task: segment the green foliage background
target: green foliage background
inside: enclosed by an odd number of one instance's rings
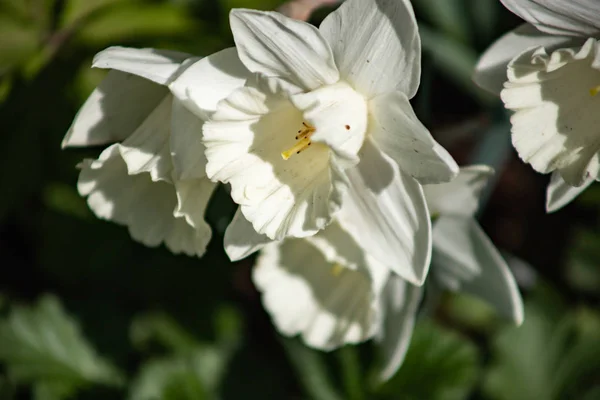
[[[129,399],[133,400],[242,399],[484,399],[497,400],[542,399],[600,399],[600,271],[599,187],[592,187],[577,202],[554,216],[543,215],[543,193],[546,180],[519,162],[510,147],[509,125],[500,103],[474,86],[469,79],[477,57],[493,40],[520,22],[495,0],[414,0],[424,47],[422,85],[414,104],[420,118],[462,164],[481,162],[493,165],[499,172],[487,195],[482,224],[505,253],[522,287],[527,306],[525,324],[518,329],[499,319],[476,298],[447,294],[439,307],[419,321],[404,365],[390,381],[382,385],[373,380],[374,352],[370,343],[327,353],[312,351],[295,339],[282,338],[275,332],[250,281],[251,259],[231,265],[222,249],[222,234],[235,208],[224,191],[218,191],[207,213],[215,234],[207,255],[200,260],[171,254],[163,248],[149,249],[131,241],[124,227],[96,220],[76,191],[77,164],[82,158],[96,156],[100,149],[62,151],[59,144],[77,110],[106,72],[89,69],[93,55],[109,45],[168,48],[205,56],[232,44],[227,15],[233,6],[272,10],[282,2],[273,0],[0,0],[0,268],[0,399]],[[331,9],[317,11],[312,22],[318,23]]]

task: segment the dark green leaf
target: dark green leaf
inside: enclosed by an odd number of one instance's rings
[[[304,345],[297,339],[281,338],[281,341],[288,356],[290,362],[294,368],[298,377],[301,382],[306,393],[311,399],[318,400],[341,400],[342,398],[338,393],[328,373],[320,352],[309,348]]]
[[[472,390],[477,378],[477,371],[479,367],[479,356],[477,348],[469,341],[452,332],[428,322],[422,322],[417,325],[414,331],[411,343],[403,363],[396,374],[378,390],[382,393],[388,395],[393,395],[391,398],[417,400],[423,399],[434,400],[444,400],[465,399]]]
[[[143,366],[139,375],[133,383],[129,395],[129,400],[200,400],[214,398],[209,393],[203,381],[203,376],[209,368],[221,367],[216,354],[205,351],[194,351],[189,354],[176,357],[160,359],[150,361]]]
[[[9,374],[17,383],[35,383],[39,398],[63,398],[79,388],[90,384],[119,385],[123,382],[120,373],[110,364],[99,356],[85,339],[75,321],[66,314],[55,297],[47,295],[41,298],[35,307],[16,306],[7,318],[0,322],[0,360],[6,363]]]
[[[482,103],[487,104],[491,104],[496,100],[486,93],[474,85],[471,78],[475,67],[478,56],[476,52],[471,48],[458,41],[446,36],[439,32],[420,24],[419,27],[423,49],[431,57],[442,73],[446,74],[451,80],[462,88],[465,92],[470,94]]]
[[[40,45],[39,33],[35,25],[19,22],[7,16],[0,15],[0,77],[11,68],[23,63],[33,56],[38,49]]]
[[[192,35],[195,25],[193,21],[182,9],[168,4],[147,5],[143,7],[129,4],[125,4],[118,7],[113,7],[92,19],[82,27],[78,34],[79,39],[89,45],[96,47],[105,46],[130,40],[137,40],[150,37],[175,36],[186,34]]]

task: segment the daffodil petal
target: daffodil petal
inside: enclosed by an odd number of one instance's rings
[[[532,47],[543,46],[549,51],[559,48],[564,48],[582,44],[582,40],[567,36],[553,35],[542,32],[529,23],[525,23],[501,37],[486,50],[477,63],[473,77],[474,82],[485,90],[497,95],[501,92],[503,85],[507,80],[507,67],[510,61],[516,56],[527,49]]]
[[[391,275],[385,287],[381,299],[384,310],[382,329],[378,336],[378,352],[380,356],[380,364],[377,370],[377,378],[382,382],[389,380],[402,365],[411,340],[419,305],[423,295],[423,288],[409,284],[398,276]]]
[[[299,334],[307,345],[322,350],[331,350],[345,344],[357,343],[369,339],[377,330],[379,318],[376,300],[378,295],[372,287],[372,282],[367,270],[363,267],[359,270],[353,270],[329,263],[318,250],[304,239],[288,239],[280,244],[272,243],[263,248],[254,268],[252,277],[256,286],[262,293],[262,300],[265,308],[271,316],[276,327],[284,335],[291,336]]]
[[[583,37],[597,36],[600,31],[600,23],[597,18],[600,13],[600,4],[595,0],[571,0],[567,1],[561,0],[501,0],[504,5],[510,10],[528,22],[536,26],[539,30],[554,35],[578,36]]]
[[[520,294],[515,280],[508,266],[494,245],[476,222],[472,220],[472,236],[476,247],[482,273],[471,280],[463,283],[462,290],[479,297],[491,305],[503,316],[513,321],[516,325],[520,325],[523,321],[524,315],[522,298]]]
[[[170,182],[173,166],[170,153],[169,142],[172,101],[172,95],[167,95],[163,100],[148,116],[130,137],[125,140],[119,148],[128,170],[131,175],[139,174],[143,172],[149,172],[152,180],[156,181],[161,180]]]
[[[212,236],[212,231],[205,219],[205,214],[209,201],[218,185],[205,177],[200,179],[193,179],[181,181],[175,181],[174,183],[177,199],[177,205],[174,211],[174,217],[184,217],[188,224],[196,229],[198,235],[204,237],[207,244]]]
[[[367,128],[367,105],[363,97],[355,91],[347,84],[342,81],[333,85],[326,86],[306,93],[295,94],[291,98],[292,103],[303,113],[304,118],[315,130],[311,137],[312,142],[321,142],[327,144],[338,156],[356,164],[358,160],[356,155],[362,146]]]
[[[182,62],[191,56],[185,53],[167,50],[160,50],[148,48],[140,49],[122,47],[114,46],[100,52],[94,58],[92,66],[96,68],[112,69],[122,71],[142,77],[161,85],[167,85],[177,76]]]
[[[94,146],[111,143],[123,140],[133,133],[150,113],[165,97],[168,93],[168,89],[155,83],[128,73],[113,70],[109,72],[102,82],[92,93],[78,112],[62,142],[62,147]]]
[[[586,178],[581,186],[575,187],[568,185],[560,175],[558,172],[553,172],[550,182],[547,188],[546,205],[546,212],[551,213],[557,211],[568,204],[589,187],[595,180],[590,177]]]
[[[479,297],[490,304],[502,315],[512,320],[515,324],[520,325],[523,320],[523,303],[515,280],[506,263],[496,248],[474,219],[462,219],[447,217],[442,217],[434,224],[434,251],[432,271],[434,277],[440,267],[453,272],[462,269],[464,273],[472,276],[461,281],[461,290]],[[451,247],[440,248],[436,239],[436,227],[445,226],[445,239],[449,242],[454,241],[453,253],[447,252]],[[442,259],[436,258],[438,253],[443,251],[446,256]],[[478,271],[473,273],[473,265],[477,266]],[[463,253],[457,258],[459,252]],[[455,263],[451,264],[453,258]]]
[[[368,257],[363,249],[345,229],[335,220],[323,230],[312,236],[304,238],[320,251],[328,262],[334,264],[336,263],[348,268],[355,270],[367,264]],[[372,263],[379,265],[376,260]]]
[[[493,168],[485,165],[472,165],[474,166],[462,167],[457,177],[453,180],[447,183],[431,185],[426,185],[423,187],[429,210],[432,215],[453,215],[470,217],[476,214],[479,207],[479,200],[481,192],[494,172]]]
[[[399,165],[401,170],[411,176],[422,184],[447,182],[453,179],[458,173],[458,165],[446,150],[434,140],[430,133],[421,123],[416,116],[407,98],[402,92],[394,91],[377,97],[370,101],[369,107],[371,114],[369,125],[370,135],[380,148]]]
[[[242,259],[261,249],[266,245],[274,241],[264,235],[260,234],[255,231],[252,225],[243,215],[239,207],[225,232],[224,239],[224,249],[231,261],[237,261]]]
[[[233,9],[230,14],[230,24],[240,59],[250,71],[260,73],[270,77],[277,77],[286,80],[307,90],[312,90],[324,85],[332,84],[338,81],[339,77],[331,49],[326,41],[315,27],[307,23],[289,18],[275,12],[266,12],[242,9]]]
[[[471,236],[472,217],[448,216],[442,215],[435,220],[433,224],[433,248],[432,263],[436,273],[441,275],[445,272],[449,275],[465,281],[471,279],[481,272],[481,267],[477,257],[475,245]]]
[[[371,286],[375,293],[380,293],[388,279],[391,270],[368,253],[356,242],[354,238],[338,221],[334,221],[324,229],[316,234],[304,239],[320,251],[328,262],[335,265],[336,264],[355,271],[367,270],[371,280]]]
[[[348,82],[360,93],[369,98],[394,90],[402,91],[410,99],[416,94],[420,79],[421,43],[413,10],[409,0],[346,0],[338,9],[327,16],[319,28],[322,34],[330,44],[342,79]]]
[[[185,107],[182,101],[174,96],[172,104],[171,120],[169,146],[171,153],[175,176],[176,180],[200,179],[206,177],[206,165],[205,148],[202,142],[202,129],[204,121],[199,118]]]
[[[298,130],[303,128],[302,114],[289,102],[287,93],[281,93],[278,85],[270,86],[272,82],[266,82],[264,86],[246,87],[238,90],[221,102],[212,119],[204,125],[203,134],[207,160],[207,175],[212,179],[231,184],[231,196],[258,233],[264,234],[275,240],[280,240],[287,236],[301,237],[310,236],[326,226],[341,203],[341,195],[345,186],[345,178],[335,159],[325,145],[318,143],[308,146],[298,154],[294,154],[287,160],[281,154],[297,144]]]
[[[558,170],[565,181],[572,186],[580,186],[586,177],[599,178],[600,166],[598,162],[598,152],[600,148],[600,115],[596,112],[600,105],[600,96],[596,96],[593,91],[600,83],[600,67],[597,63],[599,44],[595,39],[590,39],[579,49],[560,49],[548,56],[543,48],[528,50],[509,63],[508,80],[500,96],[508,109],[515,111],[511,118],[512,128],[512,142],[521,158],[539,172],[546,173]]]
[[[203,232],[199,232],[186,222],[186,218],[176,218],[173,214],[177,201],[174,187],[170,183],[153,181],[148,173],[130,175],[119,150],[120,145],[116,144],[107,148],[97,160],[87,160],[82,163],[78,184],[79,193],[83,196],[88,196],[87,202],[90,208],[98,218],[108,220],[128,227],[130,235],[133,239],[150,247],[155,247],[163,243],[173,252],[201,256],[205,250],[207,239]]]
[[[422,285],[429,269],[431,250],[431,229],[430,218],[422,188],[415,180],[400,170],[397,165],[376,146],[368,138],[360,152],[360,163],[355,167],[346,171],[349,181],[349,190],[343,198],[343,206],[337,214],[337,219],[342,227],[351,234],[357,243],[373,257],[403,278],[416,285]]]
[[[169,86],[173,94],[191,111],[201,119],[206,120],[216,109],[218,102],[226,97],[236,89],[242,87],[251,74],[241,62],[235,48],[228,48],[201,59],[187,60],[187,67]]]

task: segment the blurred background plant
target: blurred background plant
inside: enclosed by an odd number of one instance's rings
[[[600,399],[600,228],[598,217],[600,186],[590,188],[573,204],[554,215],[544,214],[544,194],[546,179],[521,163],[510,146],[509,123],[500,103],[473,85],[470,76],[477,57],[493,40],[520,22],[495,0],[414,0],[424,48],[421,90],[413,102],[419,116],[461,164],[487,163],[498,171],[486,194],[480,219],[486,231],[505,253],[526,299],[526,322],[518,329],[497,318],[485,304],[464,295],[447,294],[441,306],[419,320],[404,366],[384,385],[373,380],[374,352],[370,343],[326,353],[312,351],[295,339],[282,338],[275,332],[249,279],[253,259],[231,264],[222,250],[222,234],[235,208],[223,190],[212,200],[207,216],[216,233],[206,256],[200,260],[171,254],[163,248],[149,249],[130,240],[125,228],[95,219],[76,190],[77,164],[84,157],[98,155],[99,149],[61,151],[60,142],[77,110],[106,72],[90,69],[92,55],[110,45],[169,48],[204,56],[232,44],[227,13],[233,6],[272,10],[283,3],[278,0],[0,0],[0,181],[2,185],[0,200],[0,362],[0,399],[127,399],[135,400],[240,399],[480,399],[501,400],[540,399]],[[318,23],[334,6],[315,11],[310,22]]]

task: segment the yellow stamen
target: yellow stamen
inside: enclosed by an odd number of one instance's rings
[[[307,148],[311,143],[310,138],[306,137],[300,140],[293,146],[287,150],[283,151],[281,155],[284,160],[288,160],[292,155],[296,153],[296,154]]]
[[[304,150],[312,144],[310,138],[315,130],[316,129],[304,122],[303,123],[304,129],[298,131],[298,135],[294,138],[298,141],[294,146],[282,152],[281,155],[284,160],[288,160],[292,155],[297,154]]]
[[[589,92],[591,96],[596,96],[599,92],[600,94],[600,85],[599,85],[590,89]]]
[[[333,265],[331,272],[331,274],[335,277],[339,276],[342,272],[344,268],[343,266],[337,263]]]

